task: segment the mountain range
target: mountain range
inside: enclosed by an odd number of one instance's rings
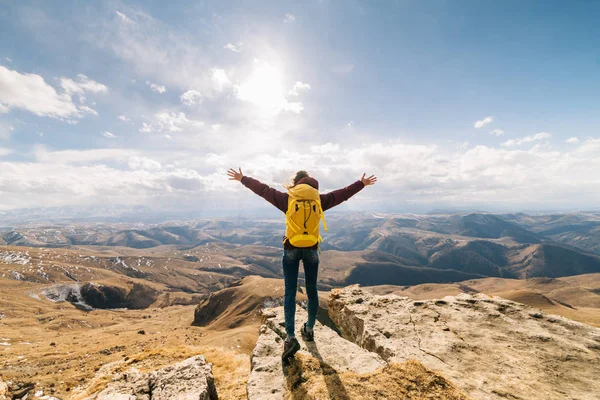
[[[328,218],[330,231],[323,233],[324,239],[320,278],[324,288],[356,283],[364,285],[411,285],[429,282],[450,282],[487,277],[515,278],[558,277],[600,272],[600,228],[600,214],[589,213],[547,216],[474,214],[424,215],[388,215],[372,213],[334,214]],[[282,277],[280,265],[283,220],[237,218],[233,219],[211,219],[155,224],[106,223],[63,225],[34,224],[0,230],[0,244],[13,246],[93,249],[104,248],[130,248],[162,253],[167,259],[172,251],[174,259],[191,269],[197,269],[241,276],[255,274],[270,278]],[[198,259],[188,251],[215,243],[223,249],[219,265],[197,267]]]

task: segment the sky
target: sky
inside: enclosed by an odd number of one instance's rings
[[[378,183],[363,190],[339,209],[390,212],[426,212],[434,210],[485,210],[495,212],[597,210],[600,198],[600,23],[600,3],[591,1],[357,1],[310,0],[298,1],[102,1],[66,0],[58,2],[0,0],[0,210],[37,207],[143,205],[159,210],[240,210],[271,206],[225,174],[230,166],[279,190],[298,169],[306,170],[320,182],[321,193],[342,188],[361,178],[364,173],[377,175]]]

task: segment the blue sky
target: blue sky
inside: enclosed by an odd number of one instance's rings
[[[164,1],[0,1],[0,209],[46,206],[109,204],[144,204],[155,208],[226,209],[263,203],[224,175],[227,168],[241,166],[244,172],[278,188],[297,169],[308,169],[327,191],[348,185],[365,173],[378,175],[379,182],[343,207],[381,211],[422,212],[434,209],[486,209],[491,211],[596,209],[600,195],[600,25],[600,3],[588,1],[396,1],[382,2],[312,0],[300,2],[214,1],[179,1],[167,6]]]

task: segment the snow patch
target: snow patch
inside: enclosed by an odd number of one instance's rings
[[[133,270],[134,271],[139,272],[141,271],[132,266],[127,265],[120,257],[116,257],[116,259],[114,263],[113,262],[113,267],[117,267],[120,265],[124,268]]]
[[[0,262],[7,264],[17,264],[24,265],[29,264],[30,258],[28,252],[22,252],[4,251],[0,253]]]
[[[17,271],[10,271],[12,274],[15,280],[25,281],[25,276],[21,273]]]

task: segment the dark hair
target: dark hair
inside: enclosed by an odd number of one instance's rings
[[[285,189],[290,189],[297,185],[298,181],[301,179],[305,177],[309,177],[310,176],[307,171],[301,170],[295,174],[295,176],[290,177],[290,183],[284,184]]]

